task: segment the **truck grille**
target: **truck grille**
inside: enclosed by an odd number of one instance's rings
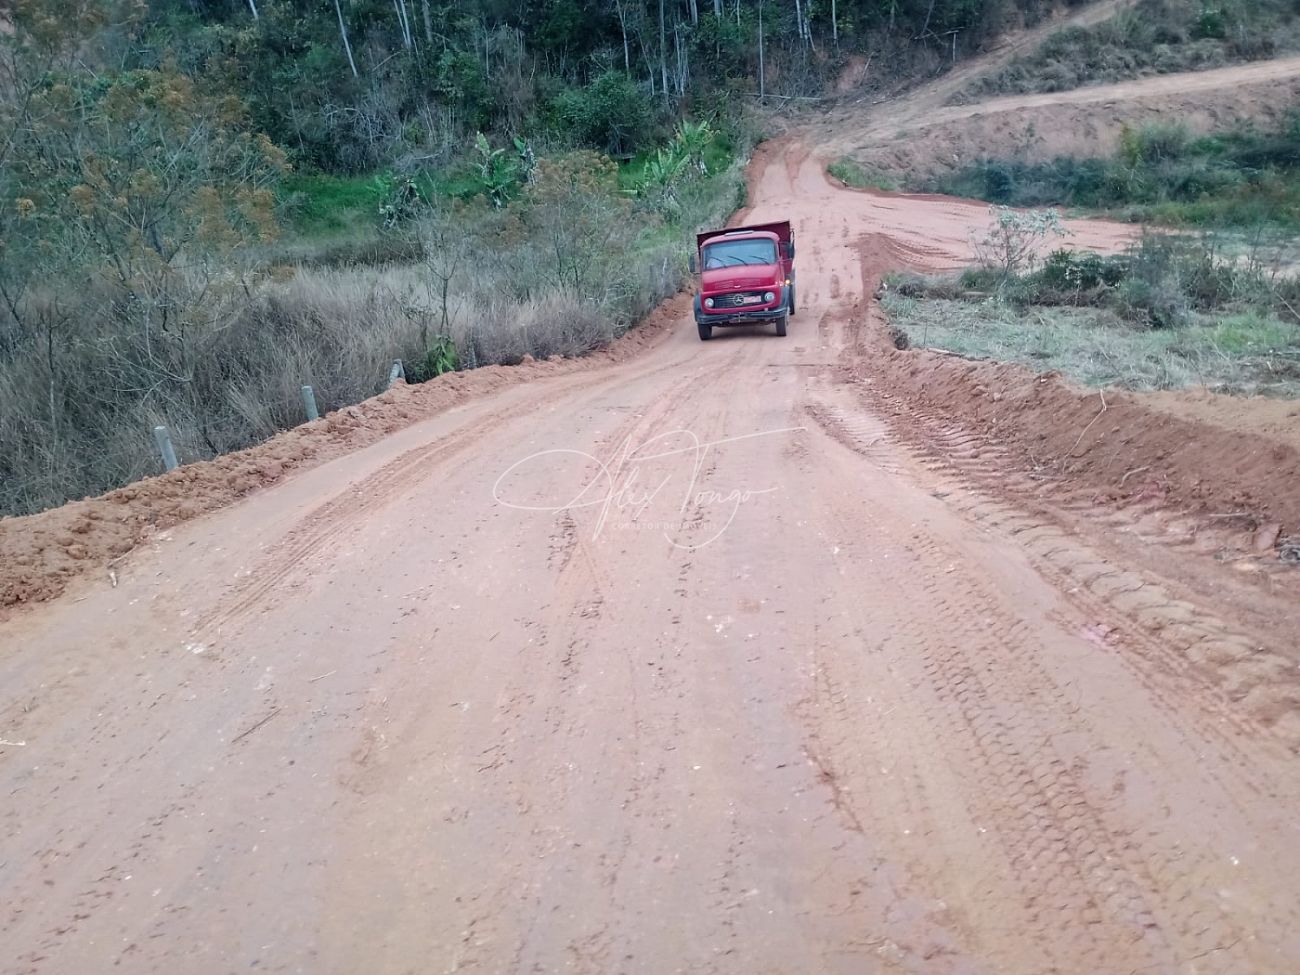
[[[763,305],[763,292],[745,292],[720,295],[714,298],[714,309],[728,309],[750,307],[757,307]]]

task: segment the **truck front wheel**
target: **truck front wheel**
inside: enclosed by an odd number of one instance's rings
[[[775,320],[776,334],[779,337],[785,337],[787,334],[787,329],[788,315],[783,315]]]
[[[712,325],[701,321],[697,321],[697,330],[701,341],[707,341],[711,339],[713,329]]]

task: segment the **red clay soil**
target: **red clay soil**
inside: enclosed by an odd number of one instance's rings
[[[923,409],[943,412],[967,428],[987,436],[1026,467],[1068,477],[1075,485],[1095,488],[1097,503],[1159,498],[1169,506],[1204,515],[1236,515],[1259,524],[1280,522],[1281,537],[1300,532],[1300,450],[1288,439],[1248,432],[1253,411],[1274,414],[1279,403],[1216,397],[1212,403],[1201,401],[1196,416],[1178,416],[1166,408],[1154,407],[1149,396],[1108,389],[1102,391],[1079,388],[1055,373],[1036,374],[1013,364],[968,361],[928,351],[883,350],[858,368]],[[1293,428],[1300,427],[1300,404],[1286,404]]]
[[[1299,969],[1300,676],[1293,572],[1274,561],[1275,594],[1222,561],[1152,542],[1144,559],[1123,558],[1135,519],[1081,502],[1077,527],[1003,497],[1003,485],[1030,481],[1014,454],[944,429],[981,422],[1027,450],[1040,423],[1050,452],[1099,475],[1124,434],[1147,439],[1193,504],[1215,500],[1183,483],[1195,459],[1138,408],[1089,409],[1098,396],[1001,368],[888,351],[868,283],[901,262],[946,263],[978,212],[960,205],[835,191],[810,158],[792,168],[769,157],[751,217],[794,220],[800,237],[799,309],[788,336],[743,328],[701,344],[681,299],[605,357],[644,353],[601,369],[601,358],[469,375],[389,395],[332,418],[338,428],[135,487],[135,496],[27,519],[61,555],[119,532],[122,545],[183,514],[193,489],[210,505],[454,401],[535,376],[536,384],[502,389],[152,539],[121,563],[118,582],[79,580],[75,597],[12,614],[0,635],[0,874],[5,975],[267,971],[405,973],[429,970],[754,973],[1200,972],[1291,975]],[[974,477],[927,450],[926,434],[953,456],[979,454]],[[1197,429],[1206,469],[1228,456]],[[1120,452],[1114,470],[1154,461]]]
[[[261,444],[208,461],[186,465],[172,472],[140,481],[102,495],[29,516],[0,518],[0,619],[16,604],[44,601],[60,595],[72,578],[108,565],[160,531],[225,506],[287,477],[358,449],[466,401],[508,386],[624,361],[660,341],[687,310],[689,300],[679,296],[665,303],[645,322],[608,347],[582,359],[527,360],[519,365],[486,367],[467,373],[452,373],[419,385],[399,384],[387,392],[282,433]]]

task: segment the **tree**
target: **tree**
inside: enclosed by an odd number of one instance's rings
[[[340,0],[334,0],[335,9],[337,16],[340,34],[350,68],[354,78],[358,77],[358,72],[354,58],[341,5]]]
[[[615,235],[628,225],[629,203],[617,190],[617,168],[609,159],[588,151],[577,151],[556,159],[540,162],[538,177],[529,194],[536,205],[528,210],[527,218],[552,249],[557,277],[578,294],[589,294],[592,284],[602,277],[594,272],[604,258],[609,257],[614,249],[610,246]]]
[[[626,74],[617,70],[604,73],[585,88],[568,90],[556,99],[553,109],[563,128],[573,137],[586,144],[616,155],[633,151],[648,138],[654,123],[655,110],[641,88]]]
[[[22,222],[22,230],[5,249],[0,285],[10,319],[20,332],[40,326],[51,364],[56,331],[65,340],[71,319],[56,287],[59,279],[76,274],[114,303],[118,319],[132,326],[129,354],[115,337],[138,382],[143,369],[156,383],[184,382],[197,354],[209,288],[233,284],[231,255],[249,242],[271,240],[277,233],[272,185],[284,167],[284,154],[265,137],[247,132],[242,106],[232,98],[204,94],[189,77],[170,67],[99,77],[84,71],[48,75],[30,96],[20,129],[10,134],[0,185]]]
[[[1067,236],[1069,232],[1060,219],[1059,213],[1054,210],[1019,212],[1008,207],[996,206],[990,208],[991,225],[982,238],[972,235],[972,241],[976,257],[983,266],[998,273],[1003,286],[1022,271],[1033,268],[1046,239]]]

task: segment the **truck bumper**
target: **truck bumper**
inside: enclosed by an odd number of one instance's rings
[[[736,326],[765,323],[784,317],[789,313],[784,304],[774,309],[746,311],[732,311],[716,313],[705,313],[701,306],[700,298],[696,296],[694,306],[694,315],[697,325],[702,324],[713,326]]]

